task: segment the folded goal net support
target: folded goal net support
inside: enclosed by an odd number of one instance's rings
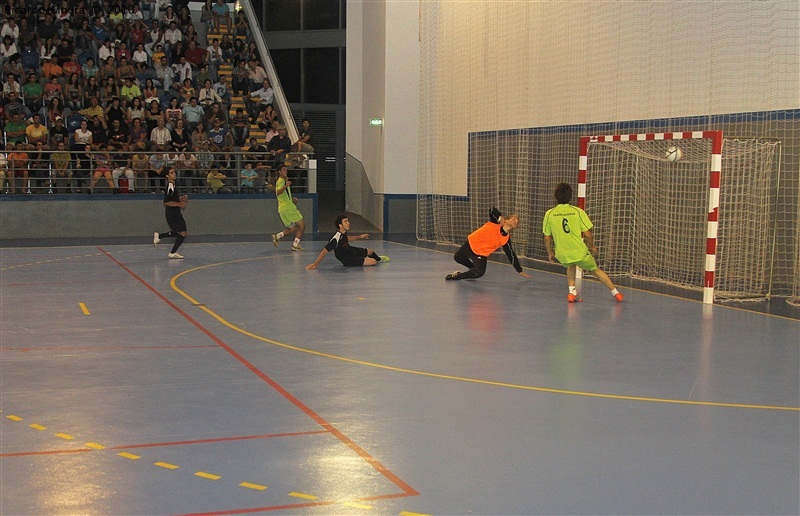
[[[674,285],[683,288],[702,290],[704,304],[718,300],[747,300],[770,298],[775,238],[771,209],[780,162],[780,142],[775,140],[724,138],[721,130],[596,136],[580,138],[580,152],[577,205],[587,211],[594,224],[593,235],[601,254],[600,266],[611,276],[624,276]],[[668,160],[668,149],[674,146],[682,150],[680,160]]]

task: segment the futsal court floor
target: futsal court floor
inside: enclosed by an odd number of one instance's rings
[[[306,241],[304,253],[290,252],[289,243],[188,241],[181,249],[185,260],[167,260],[168,241],[155,248],[145,238],[136,242],[44,247],[3,247],[0,253],[0,514],[7,515],[101,514],[105,515],[282,513],[298,514],[800,514],[800,324],[797,312],[773,315],[624,287],[625,301],[617,304],[596,281],[582,280],[583,304],[567,304],[565,275],[529,269],[532,279],[522,278],[499,256],[481,280],[446,282],[443,276],[456,269],[451,247],[374,240],[363,242],[392,260],[372,268],[344,268],[329,254],[316,271],[306,271],[325,241]]]

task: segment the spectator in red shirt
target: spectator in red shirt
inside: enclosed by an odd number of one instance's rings
[[[197,45],[194,41],[190,41],[188,47],[185,52],[185,56],[187,61],[194,67],[198,68],[203,63],[206,56],[206,49],[197,46]]]

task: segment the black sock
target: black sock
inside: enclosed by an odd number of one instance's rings
[[[372,258],[379,262],[381,259],[379,255],[378,255],[373,251],[372,253],[367,256],[371,258]]]
[[[170,231],[166,233],[160,233],[159,235],[159,239],[170,238],[178,236],[178,235],[179,234],[174,231]]]
[[[175,242],[171,251],[171,253],[176,253],[178,249],[186,238],[179,234],[178,234],[176,238]]]

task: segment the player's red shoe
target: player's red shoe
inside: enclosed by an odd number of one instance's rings
[[[568,302],[571,303],[582,302],[582,298],[579,297],[575,294],[569,293],[567,297]]]
[[[617,302],[622,302],[624,298],[623,294],[618,292],[618,293],[614,295],[614,299],[615,298]]]

